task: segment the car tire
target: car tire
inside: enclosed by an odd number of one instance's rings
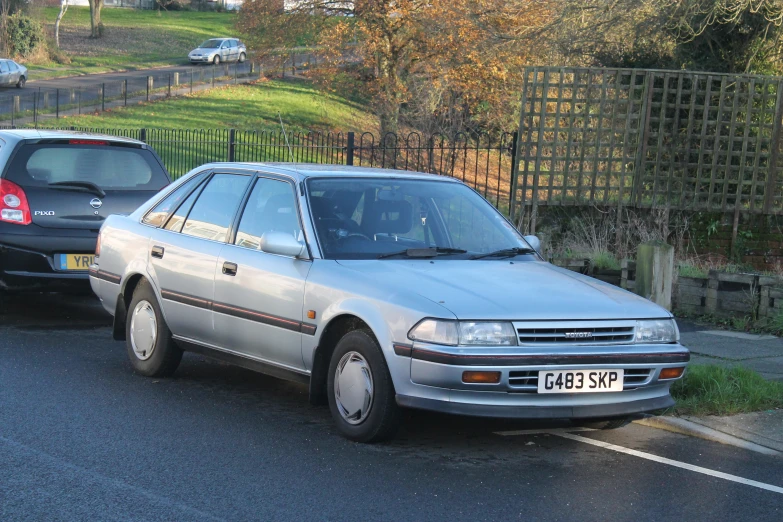
[[[332,355],[328,369],[327,393],[330,410],[339,430],[342,435],[352,441],[370,443],[387,440],[393,436],[400,423],[400,409],[396,402],[394,388],[385,358],[377,342],[371,332],[364,330],[356,330],[346,334],[338,343]],[[351,384],[351,394],[340,393],[341,384],[345,390],[345,384]]]
[[[622,428],[631,422],[631,419],[627,417],[618,418],[594,420],[583,422],[579,422],[579,426],[599,430],[610,430]]]
[[[246,59],[246,55],[243,51],[242,53],[240,53],[238,60],[239,63],[244,63]]]
[[[21,89],[22,88],[25,86],[26,82],[26,78],[23,76],[21,76],[16,85],[16,87]]]
[[[219,65],[221,60],[219,56],[217,54],[213,59],[212,64],[216,66]]]
[[[134,290],[126,319],[126,348],[131,363],[135,371],[149,377],[164,377],[172,375],[180,363],[183,353],[173,340],[171,332],[166,323],[156,296],[148,280],[142,280]]]

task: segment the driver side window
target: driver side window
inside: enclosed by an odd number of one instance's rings
[[[243,212],[239,225],[236,237],[235,244],[241,247],[258,250],[262,236],[268,232],[283,232],[289,234],[298,239],[301,235],[301,227],[298,215],[293,186],[289,182],[266,178],[259,178],[254,187]]]

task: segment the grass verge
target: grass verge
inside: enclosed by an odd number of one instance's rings
[[[278,112],[282,115],[287,131],[297,132],[338,130],[343,131],[377,131],[377,120],[365,107],[358,103],[339,96],[324,93],[307,82],[273,80],[218,88],[170,99],[120,108],[92,115],[86,115],[63,118],[63,125],[96,128],[155,128],[178,129],[210,129],[233,128],[241,130],[280,130]]]
[[[671,393],[677,402],[673,413],[680,415],[728,415],[773,409],[783,408],[783,383],[767,380],[754,371],[741,367],[724,367],[712,365],[693,365],[688,367],[685,377],[672,386]]]
[[[105,30],[104,36],[96,40],[90,39],[89,7],[70,7],[63,19],[60,30],[61,49],[70,59],[72,63],[65,65],[52,62],[26,64],[31,70],[31,80],[137,69],[187,63],[187,53],[207,38],[222,36],[235,36],[234,24],[236,17],[235,13],[142,10],[132,9],[103,9],[101,15]],[[42,10],[47,30],[51,32],[60,7],[47,7]]]

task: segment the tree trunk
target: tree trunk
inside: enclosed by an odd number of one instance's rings
[[[380,73],[381,91],[381,98],[378,113],[380,122],[381,140],[385,140],[388,133],[397,134],[399,129],[400,102],[399,81],[397,74],[397,70],[395,61],[385,56],[380,56],[378,67]]]
[[[68,0],[61,0],[59,13],[56,19],[55,26],[55,42],[57,47],[60,48],[59,35],[60,23],[68,8]]]
[[[104,4],[104,0],[88,0],[90,8],[91,28],[91,38],[99,38],[102,34],[101,14],[101,10]]]

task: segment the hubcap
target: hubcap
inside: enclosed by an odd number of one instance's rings
[[[141,360],[146,360],[150,358],[154,350],[157,333],[157,323],[154,309],[148,301],[142,300],[136,306],[132,313],[130,329],[131,331],[131,343],[133,351],[137,358]]]
[[[338,363],[335,375],[334,388],[334,393],[337,407],[343,419],[347,422],[355,425],[364,421],[369,413],[372,406],[374,391],[373,380],[369,365],[362,355],[353,351],[345,354]]]

